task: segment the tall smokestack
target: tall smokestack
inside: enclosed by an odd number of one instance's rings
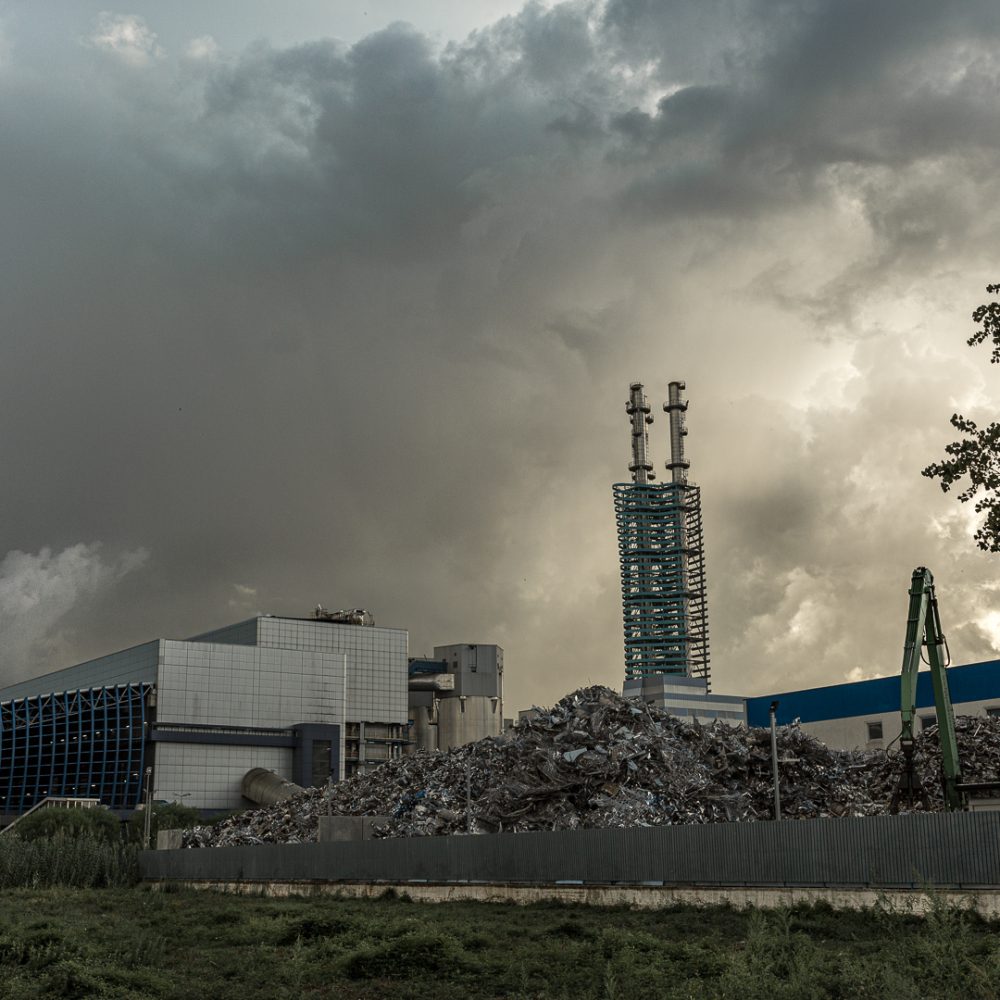
[[[653,417],[650,412],[650,408],[643,393],[643,383],[630,383],[630,397],[626,405],[626,411],[630,415],[632,428],[632,461],[629,467],[634,483],[645,484],[654,479],[653,467],[648,457],[648,438],[647,425],[653,423]]]
[[[685,420],[685,413],[688,407],[687,401],[681,396],[686,387],[686,383],[682,381],[672,381],[668,387],[668,401],[662,406],[669,416],[670,432],[670,458],[666,465],[671,474],[672,482],[676,484],[687,484],[690,462],[684,457],[684,439],[688,433]]]
[[[664,405],[670,428],[669,478],[662,483],[652,483],[653,473],[649,458],[647,428],[652,419],[641,382],[631,383],[627,407],[632,429],[632,482],[613,485],[621,578],[626,683],[665,674],[710,680],[708,627],[702,519],[699,488],[688,481],[689,464],[684,453],[686,399],[684,381],[669,382],[668,400]]]

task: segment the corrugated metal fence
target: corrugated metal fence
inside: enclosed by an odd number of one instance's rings
[[[376,840],[372,841],[143,852],[139,863],[146,879],[283,882],[320,881],[550,884],[560,882],[589,884],[735,886],[952,887],[1000,887],[1000,813],[982,812],[800,821]]]

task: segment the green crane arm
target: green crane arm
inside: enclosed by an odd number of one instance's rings
[[[918,567],[913,571],[909,593],[910,599],[901,677],[901,722],[900,748],[904,758],[904,767],[899,786],[893,797],[893,808],[898,807],[899,799],[905,795],[912,802],[914,795],[921,792],[913,764],[917,677],[922,658],[922,648],[926,646],[929,660],[942,761],[943,785],[946,809],[962,809],[961,772],[955,730],[954,714],[947,683],[946,666],[941,650],[947,647],[942,630],[932,573],[926,567]]]

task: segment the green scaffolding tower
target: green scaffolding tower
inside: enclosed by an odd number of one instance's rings
[[[663,673],[710,680],[709,647],[702,520],[699,488],[688,481],[689,462],[684,457],[683,440],[687,433],[684,416],[688,404],[682,397],[684,382],[670,382],[668,399],[664,406],[670,421],[670,459],[666,464],[671,481],[656,485],[648,450],[648,426],[653,420],[640,383],[632,383],[626,408],[632,424],[632,482],[613,484],[622,588],[626,682]]]

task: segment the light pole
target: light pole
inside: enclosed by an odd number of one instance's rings
[[[781,811],[779,777],[776,727],[776,713],[779,701],[775,700],[770,703],[770,719],[772,759],[774,794],[774,821],[781,821]]]
[[[151,783],[152,767],[148,765],[145,771],[145,806],[144,827],[143,844],[146,850],[150,849],[152,811],[151,790]]]

